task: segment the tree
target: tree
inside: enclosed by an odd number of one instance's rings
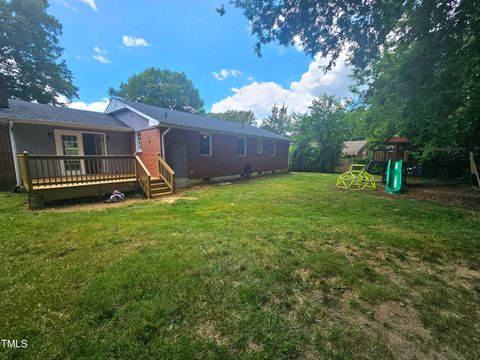
[[[351,63],[358,68],[364,68],[379,54],[379,49],[403,17],[414,9],[417,2],[413,1],[383,0],[361,1],[352,0],[346,1],[335,0],[331,1],[307,0],[300,1],[274,0],[253,1],[247,0],[230,0],[233,6],[242,10],[245,17],[249,20],[251,32],[257,39],[255,50],[260,56],[262,45],[277,42],[285,46],[299,45],[303,48],[304,52],[312,56],[320,54],[331,59],[328,69],[333,64],[343,50],[349,50],[351,57]],[[225,8],[223,4],[217,11],[221,16],[225,15]],[[451,0],[451,4],[459,1]]]
[[[372,63],[369,79],[369,88],[362,94],[369,105],[367,117],[372,138],[380,140],[393,134],[401,134],[410,138],[414,144],[427,148],[444,147],[461,147],[472,148],[480,145],[480,46],[480,1],[461,1],[455,6],[450,2],[433,2],[424,1],[418,5],[414,13],[404,20],[400,28],[406,35],[388,42],[379,59]]]
[[[257,120],[254,113],[250,110],[247,111],[243,110],[229,110],[223,113],[207,113],[208,116],[224,120],[255,126]]]
[[[58,61],[64,50],[58,45],[59,37],[62,33],[62,26],[55,17],[47,14],[48,4],[46,0],[0,0],[0,72],[5,76],[9,95],[15,98],[30,101],[36,101],[40,103],[63,104],[61,97],[70,100],[77,96],[78,88],[74,86],[72,82],[73,78],[72,74],[68,69],[65,61]]]
[[[309,114],[302,115],[296,120],[293,132],[294,143],[291,150],[290,159],[290,168],[295,171],[308,171],[333,172],[335,168],[336,163],[340,157],[343,150],[343,143],[345,139],[346,127],[344,107],[338,98],[324,94],[313,101]]]
[[[109,91],[110,96],[118,96],[128,100],[140,102],[151,105],[168,108],[175,110],[184,111],[194,113],[204,113],[204,103],[200,96],[199,92],[191,80],[187,78],[186,74],[182,72],[176,72],[165,69],[161,69],[150,67],[138,74],[131,76],[126,83],[122,82],[117,90],[110,88]]]
[[[271,110],[271,114],[267,118],[263,119],[261,127],[265,129],[282,135],[286,135],[290,130],[292,122],[292,118],[288,115],[287,111],[287,107],[283,103],[282,107],[278,107],[275,103]]]

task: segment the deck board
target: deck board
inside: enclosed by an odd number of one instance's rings
[[[91,175],[83,174],[78,176],[65,176],[49,178],[44,178],[32,179],[32,187],[34,191],[39,190],[65,188],[88,185],[97,185],[138,181],[134,174],[105,174],[99,179],[99,175]]]

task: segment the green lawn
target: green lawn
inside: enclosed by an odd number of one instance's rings
[[[154,201],[138,201],[104,209],[60,212],[54,209],[26,211],[26,196],[19,194],[0,193],[0,339],[27,339],[27,349],[0,349],[0,358],[176,358],[341,359],[364,358],[376,359],[397,358],[479,359],[480,355],[480,213],[395,197],[381,197],[369,192],[337,191],[334,185],[336,176],[322,174],[289,174],[241,182],[226,186],[211,186],[185,193],[186,197],[171,204]]]

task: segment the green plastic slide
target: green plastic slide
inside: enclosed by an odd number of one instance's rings
[[[392,161],[391,158],[388,162],[386,173],[386,193],[393,194],[397,194],[401,193],[402,189],[402,160],[396,161]]]

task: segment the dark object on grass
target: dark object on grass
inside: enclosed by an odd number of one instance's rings
[[[120,202],[125,200],[125,195],[119,191],[117,190],[115,190],[110,197],[110,198],[105,201],[107,203],[115,203]]]

